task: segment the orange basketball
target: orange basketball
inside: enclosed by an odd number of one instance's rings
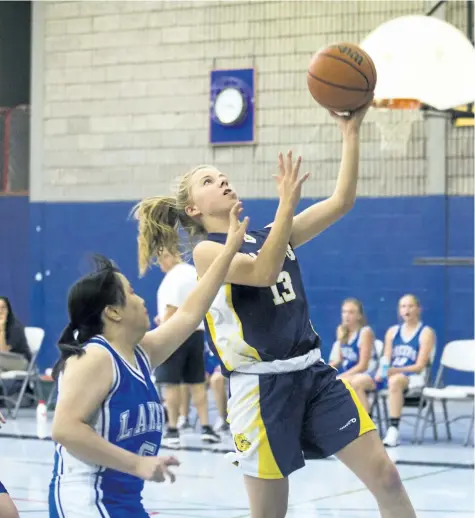
[[[338,43],[327,47],[314,54],[310,63],[307,74],[307,82],[310,93],[317,102],[326,108],[338,112],[351,112],[361,107],[370,100],[376,85],[377,75],[375,66],[370,56],[357,45],[349,43]]]

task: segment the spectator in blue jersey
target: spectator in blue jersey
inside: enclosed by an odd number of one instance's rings
[[[337,339],[333,347],[332,352],[336,358],[330,360],[330,365],[339,370],[339,378],[349,380],[356,375],[360,373],[370,372],[370,374],[374,374],[377,366],[377,360],[374,345],[375,337],[372,329],[367,323],[362,303],[357,298],[349,298],[343,301],[341,312],[341,322],[337,329]]]
[[[426,372],[435,344],[436,338],[433,329],[423,323],[421,319],[421,306],[419,301],[413,294],[406,294],[399,301],[398,310],[401,323],[390,327],[386,332],[382,362],[386,368],[379,369],[374,378],[367,374],[363,374],[353,379],[352,383],[365,409],[369,408],[367,392],[377,389],[385,388],[389,390],[388,397],[390,425],[383,441],[385,446],[392,447],[399,445],[399,426],[404,400],[404,394],[409,390],[418,391],[425,385]]]

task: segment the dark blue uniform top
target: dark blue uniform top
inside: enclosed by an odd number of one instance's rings
[[[209,344],[220,359],[225,374],[241,366],[258,361],[284,360],[303,355],[319,346],[320,339],[314,330],[310,321],[307,300],[297,259],[291,246],[289,245],[284,263],[276,284],[271,287],[255,287],[231,284],[224,284],[205,318]],[[270,231],[270,227],[261,230],[248,232],[239,252],[256,257],[261,249]],[[228,235],[224,233],[210,233],[207,240],[224,244]]]

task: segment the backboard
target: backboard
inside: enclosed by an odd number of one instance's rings
[[[391,147],[396,151],[403,151],[411,133],[412,123],[423,118],[421,107],[438,111],[451,110],[475,101],[475,48],[465,34],[452,25],[440,19],[423,15],[410,15],[393,19],[380,25],[359,44],[372,58],[377,69],[378,79],[375,91],[375,108],[368,115],[368,119],[377,123],[383,135],[383,147]]]

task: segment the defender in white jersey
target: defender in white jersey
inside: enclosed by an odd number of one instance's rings
[[[50,517],[144,518],[148,516],[140,499],[144,480],[163,482],[167,476],[174,482],[174,475],[168,468],[179,464],[175,457],[158,457],[164,418],[159,398],[151,378],[151,371],[169,357],[197,327],[218,291],[233,257],[242,243],[247,221],[241,224],[237,218],[241,208],[236,203],[225,250],[172,317],[161,326],[147,333],[149,318],[142,299],[135,294],[127,279],[106,258],[99,258],[98,270],[82,278],[71,288],[68,303],[70,322],[63,332],[59,344],[61,357],[52,374],[59,382],[59,392],[52,433],[56,446],[54,468],[49,497]]]

